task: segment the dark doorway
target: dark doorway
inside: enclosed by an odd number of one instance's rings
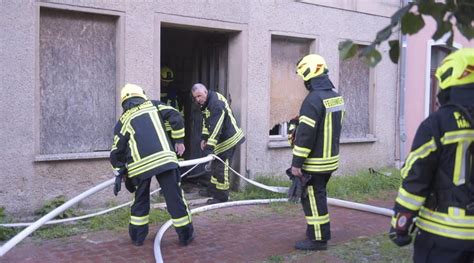
[[[228,34],[224,32],[219,32],[207,30],[193,29],[185,29],[170,25],[166,25],[161,27],[161,67],[167,66],[174,72],[174,81],[170,87],[175,89],[179,101],[184,107],[184,114],[186,134],[185,143],[186,149],[184,158],[187,160],[202,157],[202,152],[200,148],[202,119],[199,107],[193,103],[190,91],[193,84],[198,82],[202,83],[211,90],[217,91],[226,97],[231,102],[229,97],[227,85],[228,59]],[[188,177],[196,177],[204,173],[204,165],[201,165],[193,170]]]

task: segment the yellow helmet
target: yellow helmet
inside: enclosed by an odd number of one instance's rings
[[[464,48],[456,51],[450,54],[442,61],[440,65],[437,69],[435,75],[439,82],[439,86],[441,90],[447,89],[453,86],[458,86],[470,83],[474,83],[474,48]]]
[[[133,97],[140,97],[146,100],[147,100],[147,98],[144,91],[143,90],[140,86],[133,84],[127,84],[122,88],[121,93],[121,103],[122,103],[126,100]]]
[[[161,72],[160,73],[161,77],[161,81],[170,82],[172,82],[174,79],[174,74],[172,70],[168,67],[165,66],[161,68]]]
[[[296,73],[303,78],[304,82],[310,79],[318,76],[322,74],[328,69],[325,61],[324,58],[318,55],[314,54],[309,54],[301,59],[297,64]]]

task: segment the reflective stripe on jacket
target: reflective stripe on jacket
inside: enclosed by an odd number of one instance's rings
[[[468,146],[474,142],[474,130],[464,117],[459,108],[451,105],[445,105],[422,122],[416,133],[411,151],[406,160],[401,172],[403,180],[396,199],[395,212],[407,210],[419,215],[416,224],[420,229],[441,237],[447,238],[447,243],[457,240],[470,241],[470,248],[474,247],[474,211],[466,210],[466,204],[474,201],[469,195],[469,189],[466,183],[474,168],[473,157],[468,152]],[[467,92],[462,96],[451,97],[451,102],[469,107],[472,115],[474,107],[474,86],[471,92]],[[469,243],[456,243],[460,244],[469,244]],[[394,218],[391,223],[394,225]]]
[[[125,111],[120,118],[115,127],[114,134],[114,140],[111,151],[110,158],[113,168],[118,171],[128,170],[128,177],[133,177],[141,175],[145,177],[149,177],[167,170],[173,169],[178,167],[178,163],[174,148],[166,133],[164,122],[169,122],[172,129],[171,134],[175,142],[182,143],[184,138],[184,122],[180,114],[172,107],[166,105],[158,101],[146,101]]]
[[[302,103],[299,115],[299,124],[296,131],[296,137],[294,142],[293,153],[292,166],[300,168],[304,171],[311,173],[329,173],[334,171],[338,168],[339,162],[339,143],[343,116],[345,108],[343,98],[338,93],[334,91],[334,87],[327,75],[324,75],[310,80],[310,92],[306,97]]]
[[[202,139],[207,141],[206,150],[215,154],[221,154],[238,145],[244,142],[245,138],[242,129],[238,127],[237,122],[227,101],[224,96],[214,91],[209,91],[207,102],[207,106],[202,108],[203,118]]]

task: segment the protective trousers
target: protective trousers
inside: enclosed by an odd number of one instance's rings
[[[464,241],[464,244],[458,246],[448,245],[440,240],[437,240],[436,236],[428,232],[418,229],[414,244],[413,262],[418,263],[470,263],[474,262],[474,241]]]
[[[327,174],[311,174],[311,178],[307,184],[307,196],[301,198],[303,208],[307,222],[307,227],[306,234],[309,240],[326,241],[331,238],[330,225],[327,202],[326,186],[331,176],[331,172]]]
[[[191,217],[182,190],[179,185],[180,179],[179,170],[173,169],[174,170],[169,170],[155,176],[158,181],[165,199],[167,209],[172,218],[173,224],[181,242],[183,240],[188,240],[192,235],[193,231]],[[135,192],[135,199],[131,208],[131,215],[129,227],[129,235],[133,242],[143,242],[148,233],[149,214],[150,206],[150,188],[151,178],[143,179],[138,177],[132,178],[132,181],[137,188]]]
[[[230,161],[232,160],[234,149],[231,149],[221,154],[217,155],[220,158],[225,162],[223,163],[219,160],[214,160],[211,165],[211,177],[210,181],[211,183],[208,190],[212,197],[221,201],[228,201],[230,184],[229,181],[229,171]]]

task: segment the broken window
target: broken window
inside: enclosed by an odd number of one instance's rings
[[[287,125],[288,121],[298,115],[301,104],[307,93],[302,79],[296,73],[296,64],[300,59],[309,53],[311,40],[301,38],[277,36],[272,36],[271,41],[271,67],[270,116],[270,123],[269,132],[270,138],[279,139],[287,137]]]
[[[40,77],[40,154],[73,153],[103,151],[109,150],[112,142],[112,135],[115,122],[116,82],[116,31],[117,17],[112,16],[60,10],[45,8],[40,9],[40,37],[39,41]]]
[[[340,59],[339,78],[339,92],[344,98],[346,111],[344,117],[341,138],[365,138],[372,137],[371,122],[371,99],[373,95],[371,94],[372,76],[372,70],[364,60],[364,59],[358,56],[355,56],[347,60]],[[363,45],[359,45],[359,49],[363,48]]]

